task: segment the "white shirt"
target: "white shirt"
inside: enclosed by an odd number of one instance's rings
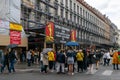
[[[29,50],[27,53],[27,59],[31,59],[31,54],[32,54]]]

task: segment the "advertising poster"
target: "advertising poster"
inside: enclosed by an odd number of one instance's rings
[[[10,30],[10,44],[19,44],[17,45],[21,44],[21,32],[17,31]]]
[[[76,39],[76,30],[71,30],[71,36],[70,34],[71,41],[74,41],[75,43]]]
[[[46,27],[45,29],[46,39],[45,38],[46,42],[54,42],[54,23],[53,22],[49,22]]]

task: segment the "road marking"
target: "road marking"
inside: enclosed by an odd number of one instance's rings
[[[109,76],[111,75],[113,71],[111,70],[105,70],[102,74],[102,75]]]
[[[24,72],[33,71],[40,71],[40,69],[16,69],[16,71]]]
[[[90,70],[87,70],[89,71],[85,73],[88,74],[94,74],[99,70],[93,69],[92,73],[90,73]]]

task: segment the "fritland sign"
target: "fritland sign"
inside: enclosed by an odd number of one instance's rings
[[[10,44],[21,44],[21,32],[17,31],[10,30]]]

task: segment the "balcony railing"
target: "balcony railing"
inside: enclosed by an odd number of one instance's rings
[[[22,4],[30,8],[34,9],[35,7],[34,3],[30,2],[32,1],[22,0]]]

